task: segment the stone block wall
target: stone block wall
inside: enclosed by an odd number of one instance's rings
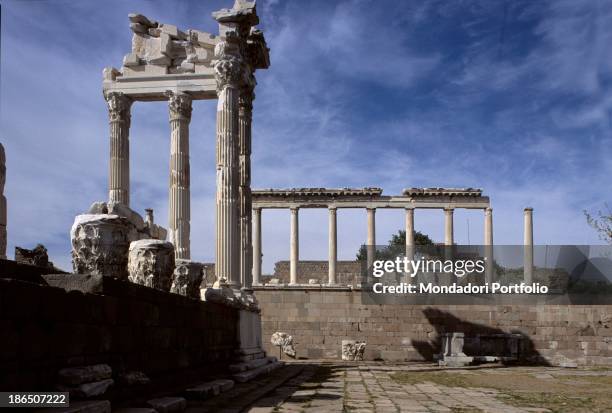
[[[382,359],[391,361],[430,360],[440,351],[441,335],[446,332],[464,332],[467,337],[477,334],[520,333],[524,336],[523,358],[558,365],[612,365],[612,306],[608,305],[454,305],[438,306],[416,305],[365,305],[361,303],[361,292],[348,290],[281,288],[257,287],[255,293],[262,310],[263,341],[269,354],[277,355],[279,350],[270,344],[270,336],[277,331],[285,332],[293,336],[298,357],[336,359],[341,359],[341,342],[344,338],[367,341],[365,359],[370,360]]]
[[[97,294],[71,291],[20,280],[0,278],[0,385],[3,390],[20,391],[49,390],[55,387],[57,370],[65,367],[104,363],[112,367],[114,376],[122,372],[137,370],[143,372],[153,379],[167,374],[205,367],[207,373],[223,370],[234,356],[237,345],[237,309],[215,303],[205,302],[106,277],[96,288]]]
[[[311,261],[299,261],[297,266],[298,274],[298,284],[308,284],[309,279],[318,279],[321,284],[326,284],[328,280],[328,261]],[[338,261],[336,265],[336,279],[338,284],[345,285],[354,285],[360,282],[362,269],[360,261]],[[279,261],[275,263],[274,273],[272,278],[278,278],[281,283],[289,283],[290,275],[290,261]],[[265,284],[268,278],[264,276],[263,280]]]

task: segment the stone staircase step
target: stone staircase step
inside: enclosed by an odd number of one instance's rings
[[[110,401],[106,400],[89,400],[87,401],[71,401],[69,407],[61,407],[45,408],[36,411],[42,413],[111,413],[111,405]]]
[[[240,383],[247,382],[255,378],[260,375],[269,373],[285,363],[281,361],[274,361],[274,362],[263,365],[254,369],[249,370],[237,373],[232,376],[234,380]]]
[[[256,359],[240,363],[230,365],[229,368],[230,372],[237,373],[257,368],[266,364],[272,363],[278,360],[276,357],[266,357],[264,358]]]
[[[186,389],[184,393],[185,397],[190,400],[202,400],[219,395],[220,393],[225,392],[232,389],[234,385],[234,381],[227,379],[220,379],[212,381],[203,383],[190,388]]]
[[[186,409],[187,404],[186,399],[182,397],[164,397],[160,398],[152,399],[147,401],[147,404],[157,411],[159,413],[177,413],[181,412]]]

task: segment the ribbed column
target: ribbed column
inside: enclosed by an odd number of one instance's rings
[[[406,256],[409,260],[413,260],[415,252],[414,223],[414,208],[406,208],[405,223],[405,240]]]
[[[261,281],[262,255],[262,248],[261,217],[262,209],[256,207],[253,211],[253,256],[252,285],[260,285]]]
[[[444,208],[445,218],[445,246],[452,246],[454,243],[454,235],[453,214],[454,210],[451,208]]]
[[[328,241],[329,245],[328,270],[328,283],[332,285],[337,283],[336,278],[337,249],[337,209],[334,207],[329,207],[329,230]]]
[[[251,168],[250,164],[251,148],[252,106],[253,95],[252,88],[242,88],[241,95],[239,101],[239,161],[240,165],[239,172],[239,195],[240,201],[239,205],[240,225],[240,279],[243,286],[249,288],[253,282],[252,267],[253,253],[252,244],[252,208],[251,185]]]
[[[218,284],[222,285],[227,283],[234,288],[240,288],[240,276],[239,272],[240,254],[239,193],[239,162],[238,145],[239,137],[238,108],[241,82],[242,78],[242,61],[239,54],[238,38],[230,32],[225,41],[218,44],[215,48],[215,58],[214,67],[217,84],[218,103],[217,108],[216,151],[217,184],[216,195],[216,263],[215,267]]]
[[[533,208],[525,208],[524,211],[524,280],[525,283],[533,283],[533,212]]]
[[[484,249],[486,261],[485,270],[485,278],[486,282],[491,283],[493,280],[494,258],[493,255],[493,227],[492,208],[489,207],[485,209],[484,236]]]
[[[129,158],[129,131],[131,118],[130,111],[132,100],[126,96],[119,92],[111,92],[105,96],[109,112],[110,136],[110,154],[109,177],[109,202],[115,203],[119,203],[129,206],[130,199]]]
[[[189,142],[189,126],[192,109],[192,98],[186,94],[169,93],[168,98],[170,118],[171,136],[170,165],[169,200],[169,241],[175,245],[175,259],[190,259],[190,165]]]
[[[367,267],[369,270],[372,266],[375,259],[376,246],[375,225],[375,218],[376,208],[367,208],[367,243],[366,247],[367,255]]]
[[[299,259],[299,209],[295,207],[291,209],[290,240],[290,284],[297,284],[298,277],[297,276],[297,270]]]

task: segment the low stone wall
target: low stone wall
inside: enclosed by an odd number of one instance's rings
[[[341,343],[344,338],[367,341],[365,360],[381,359],[390,361],[429,360],[440,351],[441,335],[446,332],[464,332],[467,337],[478,334],[519,333],[523,335],[523,356],[526,360],[543,362],[555,365],[612,365],[612,305],[591,306],[577,305],[454,305],[438,306],[416,305],[365,305],[361,303],[361,292],[347,289],[320,289],[255,287],[255,294],[262,308],[263,340],[269,354],[277,355],[279,350],[270,344],[270,336],[277,331],[285,332],[293,336],[298,358],[341,359]]]
[[[223,370],[236,355],[238,310],[229,306],[196,300],[107,277],[80,287],[97,293],[84,293],[12,279],[0,279],[0,389],[15,391],[52,390],[56,382],[58,370],[65,367],[105,363],[112,367],[114,379],[119,373],[136,370],[143,372],[153,379],[168,374],[205,367],[206,374]]]
[[[298,262],[297,271],[299,284],[308,284],[309,279],[318,279],[320,283],[325,284],[328,282],[328,261],[308,261],[302,260]],[[360,261],[338,261],[336,265],[336,283],[343,285],[354,285],[360,282],[362,269]],[[290,261],[279,261],[275,263],[274,273],[272,278],[278,278],[281,283],[289,283],[290,277]],[[263,279],[264,283],[268,277],[264,277]]]

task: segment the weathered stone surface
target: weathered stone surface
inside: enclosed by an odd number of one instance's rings
[[[126,279],[128,275],[127,268],[129,243],[139,237],[135,226],[127,218],[109,214],[85,214],[77,216],[71,230],[72,256],[73,269],[75,273],[108,276],[114,276],[121,279]]]
[[[106,364],[96,364],[98,365],[83,366],[63,369],[58,372],[58,377],[61,382],[66,385],[78,385],[80,384],[98,381],[110,378],[112,374],[112,370],[110,366]]]
[[[181,397],[165,397],[159,398],[148,400],[147,403],[159,413],[174,413],[183,411],[186,407],[187,404],[185,399]]]
[[[185,390],[185,394],[186,398],[191,399],[202,400],[219,395],[221,393],[230,390],[234,387],[234,381],[226,379],[217,380],[204,383]]]
[[[71,397],[78,398],[86,398],[103,395],[115,382],[111,379],[106,379],[98,381],[89,383],[84,383],[74,387],[62,385],[58,385],[57,387],[59,391],[64,391],[69,392]]]
[[[169,291],[172,283],[172,275],[175,267],[174,248],[171,243],[159,240],[147,239],[132,242],[129,247],[129,259],[128,263],[129,275],[128,279],[132,282],[165,291]]]
[[[52,268],[53,266],[48,257],[47,249],[42,244],[38,244],[35,248],[31,250],[24,248],[19,247],[15,247],[15,261],[19,263],[27,264],[42,267]]]
[[[141,64],[141,62],[137,55],[134,53],[130,53],[126,55],[125,54],[123,61],[123,66],[137,66]]]
[[[293,337],[283,332],[276,332],[271,336],[271,341],[272,345],[281,347],[282,351],[286,354],[292,357],[296,357],[296,352],[293,343]]]
[[[267,374],[280,367],[285,364],[280,361],[274,361],[276,362],[269,363],[251,370],[246,371],[234,374],[232,377],[236,382],[242,383],[247,382],[263,374]]]
[[[144,373],[140,371],[131,371],[119,374],[118,379],[120,385],[127,386],[141,385],[148,384],[150,381],[149,377]]]
[[[131,13],[127,15],[131,23],[136,23],[149,27],[157,27],[158,23],[150,20],[145,16],[141,14]]]
[[[98,294],[103,292],[103,276],[99,274],[46,274],[41,276],[48,285],[64,289],[66,291],[79,291],[83,293],[89,293]]]
[[[182,259],[177,259],[171,288],[171,292],[190,297],[196,299],[200,299],[200,287],[203,277],[203,265],[204,264]]]
[[[353,361],[362,361],[364,358],[364,354],[366,346],[365,342],[353,340],[342,340],[341,355],[342,353],[342,360]]]
[[[98,400],[76,401],[70,400],[70,407],[56,407],[41,409],[37,410],[38,413],[111,413],[111,405],[110,401],[106,400]]]

